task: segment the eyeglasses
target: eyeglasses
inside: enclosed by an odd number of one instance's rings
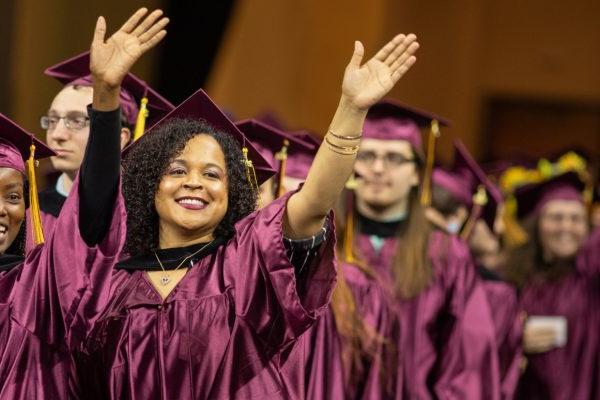
[[[42,128],[49,131],[53,131],[59,124],[60,120],[64,120],[64,124],[67,129],[74,131],[78,131],[83,129],[89,125],[89,117],[82,115],[77,114],[75,115],[68,115],[60,117],[58,116],[41,116],[40,123]]]
[[[416,160],[413,158],[409,158],[400,153],[390,152],[384,153],[383,155],[379,155],[374,152],[370,151],[360,151],[357,155],[357,161],[364,164],[368,166],[372,166],[377,159],[382,159],[384,166],[391,166],[398,167],[404,164],[413,162]]]

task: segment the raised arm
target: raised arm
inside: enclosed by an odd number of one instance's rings
[[[120,170],[120,142],[121,120],[119,110],[119,95],[121,82],[133,64],[141,55],[159,42],[165,34],[164,28],[169,20],[161,17],[162,11],[156,10],[139,23],[147,13],[147,9],[140,9],[114,34],[105,42],[106,23],[103,17],[98,17],[90,52],[90,69],[93,79],[93,103],[90,112],[90,134],[83,163],[80,170],[78,190],[80,195],[79,214],[79,221],[81,236],[88,246],[92,247],[98,244],[105,237],[108,230],[118,189]]]
[[[414,54],[419,47],[414,34],[400,34],[390,41],[371,59],[361,66],[364,50],[361,42],[355,42],[354,53],[344,73],[341,99],[324,141],[317,154],[302,189],[290,198],[287,206],[285,224],[285,235],[291,239],[308,237],[319,231],[323,225],[326,216],[335,203],[352,171],[359,145],[364,121],[369,108],[385,96],[416,61]]]
[[[90,69],[94,88],[92,108],[96,111],[115,111],[119,106],[120,85],[127,74],[138,59],[162,40],[167,33],[164,29],[169,22],[168,18],[162,18],[162,10],[156,10],[150,14],[142,21],[148,10],[145,8],[141,8],[129,18],[125,24],[107,40],[105,40],[106,30],[106,21],[102,16],[98,18],[90,51]]]

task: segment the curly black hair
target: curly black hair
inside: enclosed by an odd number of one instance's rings
[[[123,193],[126,204],[128,229],[124,252],[131,256],[147,254],[158,247],[158,237],[159,221],[155,206],[155,197],[160,180],[168,166],[185,147],[189,140],[200,134],[205,134],[214,138],[219,144],[225,156],[228,181],[228,204],[226,213],[214,232],[215,237],[228,238],[234,234],[234,224],[255,210],[257,202],[257,194],[248,183],[240,144],[231,135],[217,130],[203,120],[174,118],[140,140],[123,159]]]

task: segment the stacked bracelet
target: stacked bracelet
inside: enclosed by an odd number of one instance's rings
[[[339,146],[331,142],[327,136],[327,134],[324,139],[330,150],[342,155],[356,155],[359,149],[359,145],[353,146]]]
[[[343,140],[356,140],[361,138],[362,137],[362,133],[356,136],[347,136],[339,135],[335,133],[331,130],[329,130],[328,133],[337,138]]]

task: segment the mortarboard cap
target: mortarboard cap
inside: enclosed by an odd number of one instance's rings
[[[176,107],[153,126],[148,129],[146,134],[151,135],[153,131],[173,119],[179,118],[184,119],[186,118],[203,120],[215,129],[231,135],[240,145],[240,147],[248,149],[247,157],[252,162],[256,175],[258,185],[263,183],[276,173],[269,163],[253,145],[252,143],[210,98],[201,88],[193,94]],[[136,141],[123,151],[127,154],[137,143]]]
[[[143,98],[147,98],[147,104],[144,106],[148,109],[147,120],[147,126],[151,126],[157,122],[169,112],[175,108],[172,104],[143,81],[132,74],[128,73],[122,82],[120,100],[122,111],[124,117],[130,125],[134,126],[138,120],[138,115],[140,108],[140,104]],[[74,85],[91,86],[92,82],[89,69],[90,59],[90,55],[88,51],[53,66],[45,70],[45,75],[55,78],[64,85]]]
[[[462,176],[468,176],[471,183],[471,194],[474,195],[477,191],[478,187],[482,186],[485,190],[487,197],[487,201],[482,210],[482,216],[490,228],[493,230],[497,214],[498,207],[503,203],[503,196],[499,188],[489,179],[487,175],[481,167],[475,160],[465,146],[460,140],[456,139],[454,142],[455,154],[454,165],[453,169]]]
[[[415,108],[394,100],[386,99],[371,107],[366,118],[363,130],[363,137],[368,138],[384,140],[403,140],[408,141],[419,155],[423,155],[423,145],[421,133],[421,128],[427,128],[431,126],[432,121],[438,121],[439,125],[444,126],[449,126],[449,121],[442,117],[427,111]]]
[[[28,175],[29,188],[30,213],[33,241],[36,245],[44,242],[43,228],[40,215],[38,193],[35,172],[35,159],[40,159],[56,155],[57,154],[44,144],[4,115],[0,114],[0,167],[11,168]]]
[[[310,150],[314,149],[314,145],[304,142],[297,136],[286,132],[268,124],[255,119],[248,119],[236,122],[237,128],[251,141],[254,146],[271,165],[274,170],[278,168],[277,154],[281,152],[283,147],[286,146],[288,154],[295,151]],[[285,143],[287,140],[287,146]]]
[[[549,202],[553,200],[569,200],[583,202],[583,192],[587,184],[581,179],[580,174],[574,171],[570,171],[541,182],[525,185],[516,189],[514,194],[517,204],[517,217],[520,219],[536,214]]]
[[[57,155],[53,151],[42,142],[4,115],[0,114],[0,167],[3,167],[15,169],[24,174],[26,173],[25,168],[25,161],[30,157],[30,145],[35,144],[35,158],[40,159]]]
[[[288,153],[288,157],[286,171],[286,176],[293,178],[304,180],[307,176],[315,156],[320,146],[321,142],[316,136],[305,130],[292,132],[292,135],[303,141],[307,146],[291,149]]]

